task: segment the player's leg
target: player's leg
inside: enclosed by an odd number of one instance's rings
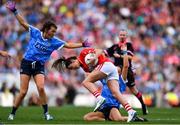
[[[30,76],[25,74],[21,74],[20,77],[20,91],[16,98],[15,99],[13,107],[11,112],[8,118],[8,120],[13,120],[16,113],[16,111],[24,98],[27,92],[29,84],[29,81],[31,77]]]
[[[118,84],[119,76],[118,71],[116,67],[115,67],[113,63],[109,62],[106,62],[106,64],[105,62],[100,70],[102,73],[106,74],[106,79],[108,87],[110,90],[112,94],[124,107],[128,113],[128,118],[127,122],[129,122],[133,120],[133,119],[136,115],[136,110],[135,112],[127,102],[124,97],[121,93],[119,87],[119,82]]]
[[[146,106],[144,102],[142,97],[142,93],[138,91],[137,87],[135,85],[135,80],[133,71],[129,69],[128,72],[127,77],[128,81],[127,85],[132,93],[135,95],[140,102],[142,106],[142,110],[144,115],[148,114],[148,111]]]
[[[96,105],[94,111],[97,111],[100,106],[105,102],[105,98],[101,96],[100,92],[99,91],[95,85],[94,86],[94,82],[95,82],[106,77],[106,74],[105,74],[98,70],[94,70],[94,71],[90,73],[82,83],[82,85],[86,88],[97,98],[96,103]]]
[[[128,118],[127,122],[129,122],[133,120],[133,119],[136,115],[136,111],[133,110],[129,104],[125,99],[123,95],[120,93],[119,89],[119,85],[117,80],[111,79],[113,80],[108,80],[107,84],[108,84],[109,89],[111,90],[112,94],[123,106],[128,113]]]
[[[86,114],[85,114],[83,118],[85,121],[97,121],[95,120],[100,121],[101,121],[105,120],[104,114],[101,112],[91,112]]]
[[[131,87],[129,87],[130,91],[137,97],[140,102],[142,106],[142,111],[145,116],[146,114],[147,116],[148,112],[147,108],[144,102],[142,97],[142,93],[138,91],[137,87],[135,86]]]
[[[49,116],[48,109],[47,98],[44,87],[45,78],[44,74],[38,74],[34,75],[34,80],[36,84],[38,91],[40,100],[40,104],[41,103],[44,110],[44,115],[46,120],[52,120],[53,118],[50,114]]]
[[[127,121],[128,119],[128,117],[124,116],[123,117],[117,108],[112,108],[109,115],[109,119],[111,119],[113,121]]]

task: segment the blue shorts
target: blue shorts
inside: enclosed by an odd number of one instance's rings
[[[98,110],[98,111],[103,113],[105,117],[105,120],[110,120],[111,121],[110,117],[109,119],[110,112],[112,108],[115,108],[119,110],[119,108],[115,106],[107,106],[109,107],[105,107],[103,108]]]
[[[33,75],[34,76],[38,74],[44,74],[44,64],[42,64],[38,61],[31,61],[24,59],[22,59],[20,69],[20,74],[25,74],[30,76]]]

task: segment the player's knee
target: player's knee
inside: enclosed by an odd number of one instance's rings
[[[84,115],[83,119],[86,121],[89,121],[90,120],[88,115]]]
[[[20,91],[20,96],[23,97],[27,94],[27,91]]]
[[[88,118],[87,119],[87,115],[84,115],[83,118],[86,122]]]
[[[115,99],[118,95],[118,92],[114,89],[112,89],[111,92],[114,98],[115,96]]]
[[[84,81],[83,80],[82,85],[87,88],[87,82]]]
[[[84,81],[81,83],[84,87],[86,83]]]

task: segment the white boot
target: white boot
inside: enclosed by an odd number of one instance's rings
[[[136,116],[137,115],[135,110],[132,109],[128,111],[128,118],[127,122],[129,122],[133,121],[133,120]]]
[[[94,113],[95,112],[103,105],[101,104],[104,104],[106,100],[104,97],[100,96],[98,96],[96,101],[96,105],[94,109]]]

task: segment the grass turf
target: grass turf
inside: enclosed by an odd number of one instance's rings
[[[50,121],[45,121],[43,118],[42,111],[41,107],[20,107],[18,111],[17,112],[16,117],[14,121],[8,121],[7,118],[11,108],[0,107],[0,124],[121,124],[127,124],[126,122],[122,122],[104,121],[95,121],[91,122],[83,121],[83,115],[93,110],[92,108],[82,107],[66,106],[62,106],[64,107],[51,107],[49,108],[49,112],[54,116],[54,120]],[[144,117],[148,119],[150,121],[146,122],[133,122],[129,124],[180,124],[180,108],[171,108],[167,109],[163,108],[147,108],[149,109],[149,113],[147,116],[143,116]],[[140,109],[136,109],[138,113],[139,117],[143,115],[142,114]],[[125,111],[122,109],[121,108],[121,112],[123,115],[127,115]]]

